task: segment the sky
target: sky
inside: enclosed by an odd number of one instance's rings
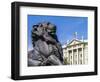
[[[62,45],[65,44],[69,39],[69,41],[73,39],[74,37],[74,33],[77,32],[77,39],[79,39],[79,41],[82,37],[82,35],[85,40],[89,39],[88,38],[88,34],[87,36],[88,32],[87,34],[88,30],[88,18],[86,17],[80,17],[66,16],[53,16],[39,15],[29,15],[27,16],[28,28],[28,49],[32,49],[31,33],[31,32],[33,24],[34,25],[39,23],[40,22],[51,22],[51,23],[56,25],[57,29],[56,33],[58,38],[58,39]]]

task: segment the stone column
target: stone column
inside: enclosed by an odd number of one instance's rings
[[[77,49],[77,65],[79,61],[78,58],[78,47]]]
[[[82,64],[84,64],[84,57],[83,59],[84,55],[83,46],[82,47]]]
[[[72,64],[74,64],[74,63],[73,56],[74,58],[73,48],[72,51]]]
[[[72,58],[74,58],[70,56],[72,56],[72,50],[69,50],[69,55],[70,59],[69,57],[70,65],[72,64],[71,61],[72,63]]]
[[[67,64],[69,64],[70,60],[68,59],[70,59],[69,55],[69,51],[67,49],[67,57],[66,55],[67,59]]]

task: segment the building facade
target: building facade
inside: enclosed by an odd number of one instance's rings
[[[64,64],[70,65],[83,64],[88,64],[88,42],[86,41],[81,40],[81,41],[77,39],[73,39],[72,41],[67,44],[66,43],[63,47],[63,54],[64,60]]]

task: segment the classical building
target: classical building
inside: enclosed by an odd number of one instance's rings
[[[68,65],[77,64],[88,64],[88,42],[85,40],[79,40],[75,38],[73,40],[68,43],[64,45],[63,46],[63,51],[64,63]]]

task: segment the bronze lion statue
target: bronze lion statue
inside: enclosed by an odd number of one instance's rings
[[[41,22],[43,23],[39,23],[35,25],[33,25],[33,26],[31,34],[33,49],[34,50],[28,51],[28,66],[44,66],[59,65],[63,65],[63,53],[61,45],[59,41],[58,40],[56,33],[56,25],[53,24],[49,22]]]

